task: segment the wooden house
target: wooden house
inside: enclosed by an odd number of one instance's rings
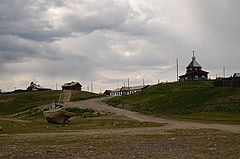
[[[31,82],[29,88],[28,86],[27,91],[43,91],[52,90],[50,88],[46,88],[39,85],[33,82]]]
[[[208,78],[208,74],[210,73],[202,70],[202,66],[196,61],[196,58],[193,51],[193,55],[192,60],[188,66],[186,68],[186,73],[183,75],[179,76],[179,81],[196,81],[207,80]]]
[[[142,86],[138,86],[128,87],[124,87],[118,88],[110,92],[110,96],[117,96],[128,95],[138,92],[142,91],[147,88],[151,86],[149,85],[146,85]]]
[[[62,90],[81,90],[82,86],[79,82],[69,82],[71,83],[66,83],[62,86]]]
[[[233,78],[236,79],[240,79],[240,73],[234,73]]]
[[[104,90],[106,91],[102,94],[104,94],[109,96],[112,91],[110,90]]]

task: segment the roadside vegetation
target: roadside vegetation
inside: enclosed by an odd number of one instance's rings
[[[181,119],[201,120],[212,121],[217,121],[227,123],[236,123],[240,124],[240,89],[236,88],[220,87],[215,87],[211,81],[205,81],[203,82],[187,82],[175,83],[159,84],[151,87],[141,92],[127,96],[116,97],[107,100],[106,103],[113,106],[130,110],[139,112],[145,114],[169,117]]]
[[[93,98],[100,98],[106,96],[102,94],[99,94],[88,92],[76,90],[72,90],[72,95],[70,101],[73,102],[78,101],[85,100]]]

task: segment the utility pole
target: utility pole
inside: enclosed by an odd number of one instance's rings
[[[176,60],[177,73],[177,79],[176,77],[178,83],[179,70],[178,61],[178,57]]]
[[[143,77],[143,86],[145,86],[145,82]]]
[[[91,92],[93,92],[93,83],[91,81]]]
[[[128,89],[130,86],[130,81],[128,77]]]
[[[56,91],[57,89],[57,82],[56,84]]]
[[[225,79],[225,65],[223,68],[223,76]]]
[[[89,92],[89,84],[87,87],[87,91]]]

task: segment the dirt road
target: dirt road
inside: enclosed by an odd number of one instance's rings
[[[64,90],[63,93],[63,103],[65,103],[70,102],[71,94],[72,96],[71,90]]]
[[[166,125],[158,129],[168,130],[177,129],[213,129],[227,131],[236,133],[240,133],[240,125],[231,125],[223,124],[203,123],[186,121],[182,121],[166,119],[158,117],[142,115],[136,112],[132,112],[127,110],[117,108],[109,106],[100,101],[104,99],[94,98],[96,99],[92,99],[84,101],[74,102],[70,103],[66,103],[67,106],[72,107],[77,106],[75,107],[86,108],[91,108],[95,110],[105,111],[128,117],[128,118],[140,121],[151,122],[162,123],[166,123]]]
[[[66,159],[73,158],[113,158],[120,159],[124,158],[128,159],[143,158],[150,158],[154,159],[163,158],[185,158],[200,159],[221,158],[226,159],[239,158],[240,154],[239,150],[240,146],[240,125],[210,124],[206,124],[194,122],[172,120],[151,116],[147,116],[137,113],[109,106],[101,102],[102,99],[92,99],[90,100],[70,103],[65,100],[65,105],[71,107],[76,106],[82,108],[91,108],[97,110],[111,112],[134,120],[161,123],[166,123],[166,125],[157,127],[118,128],[114,129],[107,128],[101,129],[68,130],[62,131],[60,126],[59,131],[42,133],[36,132],[8,134],[0,133],[0,158],[35,158],[39,159],[52,158],[62,158]],[[70,97],[67,91],[68,100]]]

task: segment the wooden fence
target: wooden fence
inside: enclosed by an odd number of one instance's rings
[[[224,87],[229,87],[240,88],[240,79],[238,78],[239,79],[229,78],[222,78],[214,80],[214,84],[215,86]]]

